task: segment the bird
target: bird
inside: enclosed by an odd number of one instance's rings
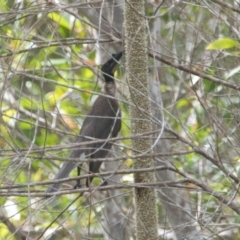
[[[87,142],[95,140],[93,144],[84,145],[84,144],[71,151],[69,158],[79,158],[79,163],[72,161],[65,161],[53,180],[57,180],[68,177],[71,171],[77,166],[78,175],[80,175],[82,164],[81,159],[89,159],[89,173],[98,173],[102,162],[100,161],[93,162],[91,159],[105,158],[110,150],[113,143],[108,140],[117,136],[121,128],[121,112],[118,101],[115,97],[116,93],[116,87],[114,77],[114,73],[124,51],[122,51],[115,54],[106,62],[102,65],[101,70],[104,80],[104,84],[102,88],[101,93],[97,98],[88,114],[84,120],[79,134],[76,140],[77,143]],[[45,193],[53,193],[58,191],[62,183],[54,183],[49,186]],[[86,179],[86,186],[88,187],[91,183],[94,177],[92,176]],[[81,187],[79,179],[75,187],[76,188]],[[107,182],[103,178],[103,185],[107,185]],[[97,142],[96,140],[105,140],[107,141],[101,141]]]

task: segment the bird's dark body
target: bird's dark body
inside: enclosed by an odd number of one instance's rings
[[[112,142],[109,141],[109,138],[116,137],[121,128],[121,114],[118,101],[115,98],[116,89],[114,81],[113,72],[112,74],[113,68],[117,63],[111,59],[103,65],[102,70],[105,79],[105,83],[102,91],[94,103],[90,111],[84,120],[79,135],[76,140],[76,142],[86,142],[93,141],[96,143],[85,145],[83,144],[82,146],[72,150],[70,154],[69,158],[79,158],[79,163],[68,161],[65,162],[55,177],[55,180],[60,179],[67,177],[74,168],[77,167],[81,168],[82,164],[81,157],[84,157],[84,159],[89,159],[89,173],[97,173],[102,163],[101,161],[91,162],[91,159],[101,158],[105,158],[112,146]],[[60,187],[61,183],[55,183],[47,189],[46,193],[56,192]],[[87,186],[92,182],[93,178],[93,177],[87,179],[86,184]],[[119,56],[117,54],[113,55],[114,59],[117,55],[116,59],[119,60]],[[105,138],[106,142],[101,141],[98,143],[95,142],[98,140],[104,140]],[[108,72],[108,67],[110,67],[111,72]]]
[[[119,109],[119,105],[116,99],[113,98],[113,96],[109,97],[101,95],[97,99],[88,115],[85,119],[82,126],[79,137],[77,142],[90,141],[88,137],[94,138],[95,140],[99,139],[101,140],[106,139],[106,142],[101,141],[101,142],[90,145],[84,146],[85,150],[84,154],[85,154],[86,158],[104,158],[108,154],[109,150],[112,146],[112,142],[107,140],[113,137],[116,137],[121,128],[121,114]],[[90,161],[89,166],[89,172],[96,173],[98,172],[102,162],[101,161],[93,162]],[[81,155],[82,149],[78,149],[72,151],[73,156],[70,157],[77,157]],[[105,106],[104,111],[100,111],[103,109],[99,106]],[[89,178],[89,183],[91,182],[93,178]]]

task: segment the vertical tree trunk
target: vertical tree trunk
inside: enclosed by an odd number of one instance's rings
[[[130,108],[131,118],[131,130],[133,135],[139,134],[151,131],[151,119],[148,74],[147,41],[146,23],[144,16],[145,15],[144,2],[143,0],[130,0],[125,2],[125,17],[126,51],[126,62],[127,78],[129,86],[131,99],[132,103]],[[151,188],[136,188],[135,191],[136,216],[137,238],[139,240],[153,239],[156,240],[158,235],[157,228],[157,218],[156,195],[155,190]],[[143,154],[151,152],[151,137],[147,138],[138,138],[133,140],[132,143],[134,153]],[[136,183],[146,183],[155,181],[154,173],[136,173],[134,177]],[[153,159],[145,157],[147,158],[141,158],[134,160],[134,169],[148,168],[153,166]]]

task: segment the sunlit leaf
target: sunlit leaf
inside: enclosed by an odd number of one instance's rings
[[[31,99],[23,97],[23,98],[20,99],[20,105],[24,108],[32,110],[34,109],[37,110],[39,106],[39,102],[33,99],[33,98]]]
[[[69,29],[70,29],[70,26],[69,21],[67,21],[61,14],[54,12],[52,12],[48,14],[48,17],[57,23],[61,26],[66,28]]]
[[[5,111],[3,116],[3,120],[8,123],[10,124],[11,121],[15,121],[13,117],[15,116],[16,112],[16,111],[12,109],[8,109],[10,110]]]
[[[232,39],[228,38],[222,38],[217,40],[216,40],[209,44],[206,49],[209,50],[219,50],[232,48],[240,44],[236,41]]]
[[[182,99],[180,100],[179,100],[176,106],[178,107],[176,108],[179,108],[189,105],[189,101],[186,99]]]
[[[19,124],[18,124],[22,131],[23,130],[28,130],[32,129],[33,125],[34,124],[26,121],[20,121]]]
[[[45,146],[52,146],[58,144],[60,140],[58,136],[56,135],[58,134],[52,133],[46,133],[46,130],[42,129],[39,131],[41,132],[40,136],[36,139],[36,144],[38,145],[42,145],[44,143]]]

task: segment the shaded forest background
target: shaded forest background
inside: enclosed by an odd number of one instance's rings
[[[22,1],[0,1],[0,100],[1,104],[0,127],[0,239],[135,239],[134,193],[132,160],[137,157],[145,157],[144,153],[133,153],[130,141],[143,136],[134,136],[131,132],[129,109],[130,104],[139,105],[130,101],[129,86],[123,59],[115,75],[122,112],[122,128],[117,140],[102,169],[110,183],[106,188],[100,187],[100,178],[95,178],[91,190],[86,191],[84,197],[79,198],[78,190],[72,189],[76,175],[76,170],[71,173],[72,181],[65,181],[63,188],[67,190],[53,199],[43,199],[44,192],[54,177],[63,161],[66,160],[83,121],[100,91],[102,84],[102,78],[99,66],[107,60],[112,54],[124,49],[124,2],[119,0],[113,1]],[[240,161],[240,117],[239,74],[240,2],[236,0],[188,1],[146,1],[146,16],[148,39],[150,92],[152,108],[149,122],[153,127],[153,132],[145,134],[152,137],[152,145],[155,168],[142,171],[155,171],[157,182],[145,186],[155,188],[158,194],[159,239],[240,239],[239,179]]]

